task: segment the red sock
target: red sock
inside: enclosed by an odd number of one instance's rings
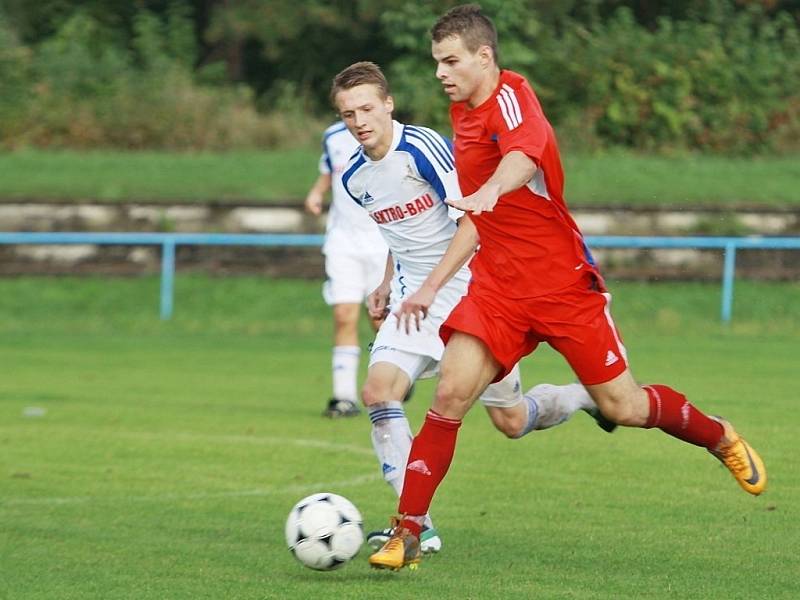
[[[686,442],[712,450],[716,448],[724,433],[722,425],[718,422],[708,417],[687,401],[684,395],[667,386],[655,384],[643,386],[649,397],[650,405],[650,412],[644,428],[657,427],[669,434]]]
[[[462,421],[443,417],[429,409],[422,427],[412,443],[407,464],[403,488],[399,504],[399,513],[413,517],[420,517],[427,514],[435,491],[447,472],[454,454],[458,430]],[[406,527],[418,537],[421,529],[421,519],[403,519],[401,526]]]

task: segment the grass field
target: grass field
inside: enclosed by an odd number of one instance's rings
[[[318,149],[288,151],[215,154],[92,152],[87,153],[28,151],[0,154],[0,199],[27,199],[179,202],[183,201],[260,202],[301,201],[317,175]],[[796,182],[800,179],[800,157],[734,158],[694,155],[663,157],[615,152],[588,157],[565,151],[566,195],[572,205],[625,205],[650,206],[667,204],[681,206],[800,205]]]
[[[382,527],[395,507],[395,497],[381,479],[370,447],[367,417],[331,423],[318,416],[328,395],[330,322],[316,282],[182,276],[177,279],[175,319],[164,324],[157,319],[157,279],[0,278],[0,599],[314,598],[334,599],[632,598],[796,598],[800,568],[799,512],[800,476],[796,458],[798,345],[800,338],[800,285],[737,282],[734,322],[726,328],[718,322],[719,285],[613,284],[615,311],[639,379],[672,383],[705,409],[731,418],[762,453],[769,468],[770,488],[761,498],[748,497],[710,455],[653,431],[627,430],[605,435],[583,414],[558,428],[513,442],[500,437],[477,407],[466,419],[453,466],[432,509],[445,543],[442,553],[424,561],[418,572],[370,572],[364,552],[338,572],[318,573],[302,568],[284,547],[283,522],[292,504],[307,493],[330,490],[350,498],[364,513],[367,528]],[[524,381],[568,382],[572,375],[556,354],[544,348],[523,363]],[[433,385],[425,381],[408,407],[413,429],[420,425]]]

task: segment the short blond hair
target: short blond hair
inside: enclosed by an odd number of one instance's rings
[[[377,85],[381,98],[385,100],[390,94],[388,81],[378,65],[369,61],[362,61],[353,64],[344,69],[333,78],[330,94],[330,101],[335,107],[335,100],[336,96],[340,91],[347,90],[360,85],[369,84]]]

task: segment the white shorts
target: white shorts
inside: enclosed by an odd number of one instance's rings
[[[325,256],[325,268],[327,279],[323,285],[323,298],[328,305],[344,304],[348,303],[361,304],[368,295],[378,287],[383,279],[386,267],[386,254],[378,249],[367,252],[358,253],[348,250],[338,250],[330,249]]]
[[[439,362],[428,356],[420,355],[397,349],[386,347],[373,348],[370,357],[369,366],[381,362],[385,362],[394,365],[406,374],[412,384],[418,380],[433,377],[437,375]]]
[[[503,408],[509,408],[514,406],[521,402],[523,398],[521,383],[521,378],[518,364],[516,364],[508,374],[501,380],[493,384],[489,385],[480,397],[480,399],[484,406]]]
[[[421,320],[419,330],[412,324],[408,333],[403,329],[398,329],[398,321],[390,305],[390,310],[377,333],[372,346],[372,355],[384,350],[400,350],[412,355],[430,358],[437,362],[441,359],[444,349],[444,345],[439,335],[439,329],[444,319],[429,313],[427,318]]]

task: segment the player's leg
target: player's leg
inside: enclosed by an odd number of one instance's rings
[[[539,430],[547,429],[565,422],[576,412],[581,411],[585,412],[593,418],[598,426],[606,432],[611,433],[616,429],[617,424],[604,417],[594,400],[584,386],[579,383],[560,385],[546,383],[536,385],[525,393],[526,398],[531,397],[539,409],[539,414],[534,429]]]
[[[417,562],[419,541],[425,518],[436,489],[448,470],[454,453],[457,433],[462,419],[480,393],[494,378],[500,367],[484,344],[477,338],[457,331],[449,338],[440,367],[440,377],[432,409],[428,411],[423,425],[412,444],[405,473],[405,479],[398,509],[402,516],[391,539],[377,552],[368,558],[372,567],[397,569]]]
[[[332,308],[333,313],[334,335],[331,366],[332,372],[332,396],[323,415],[333,418],[359,415],[357,378],[360,353],[358,338],[358,321],[364,296],[364,286],[360,272],[359,258],[342,242],[326,244],[325,266],[327,278],[323,288],[323,298]]]
[[[557,314],[555,318],[559,329],[549,341],[567,360],[594,399],[604,416],[616,423],[630,427],[657,428],[681,440],[705,448],[725,464],[743,488],[751,494],[760,494],[766,485],[766,474],[761,460],[752,448],[738,436],[729,423],[707,416],[688,401],[684,395],[670,387],[660,384],[641,386],[635,380],[628,367],[626,351],[610,313],[610,294],[587,289],[575,290],[569,298],[561,298],[560,306],[569,306],[578,313],[574,315]],[[567,331],[563,323],[569,323]]]
[[[361,307],[358,303],[343,303],[333,305],[334,331],[334,344],[332,354],[332,383],[333,393],[324,415],[330,417],[354,416],[360,413],[357,404],[357,379],[360,354],[360,348],[358,344],[358,320]]]
[[[518,439],[532,431],[548,429],[566,421],[576,412],[582,410],[590,414],[605,431],[612,432],[617,425],[602,417],[594,401],[583,385],[576,383],[564,385],[540,384],[533,387],[523,395],[521,391],[521,384],[518,365],[502,380],[488,386],[479,399],[486,409],[495,427],[509,438]]]
[[[371,439],[384,479],[394,490],[399,497],[403,487],[405,468],[413,438],[401,399],[406,395],[411,385],[434,361],[428,357],[388,348],[378,350],[372,355],[366,381],[362,390],[362,397],[372,424]],[[442,546],[442,541],[427,514],[420,539],[422,553],[438,552]],[[387,541],[392,532],[388,529],[370,532],[367,536],[368,544],[377,549]]]
[[[383,477],[399,496],[402,489],[403,473],[413,438],[401,400],[412,383],[408,374],[394,363],[379,360],[370,364],[366,380],[362,389],[362,399],[370,418],[372,429],[371,437],[373,446],[381,467]]]
[[[407,465],[404,486],[399,505],[399,512],[407,516],[412,532],[417,534],[422,523],[421,517],[427,513],[436,489],[448,470],[454,453],[457,434],[462,420],[479,394],[494,378],[500,367],[485,344],[476,337],[457,331],[449,339],[440,367],[440,376],[432,408],[428,411],[423,425],[413,442]]]
[[[740,436],[727,421],[706,415],[689,402],[683,394],[666,385],[656,384],[640,386],[634,379],[629,369],[611,381],[587,387],[604,414],[613,421],[626,426],[660,429],[666,433],[683,441],[705,448],[722,462],[730,471],[744,490],[755,495],[762,493],[766,485],[767,477],[763,462],[755,450]]]
[[[533,428],[530,424],[535,422],[538,414],[538,407],[529,405],[522,393],[519,366],[515,365],[513,369],[501,380],[488,386],[479,397],[496,429],[510,438],[517,438]]]

